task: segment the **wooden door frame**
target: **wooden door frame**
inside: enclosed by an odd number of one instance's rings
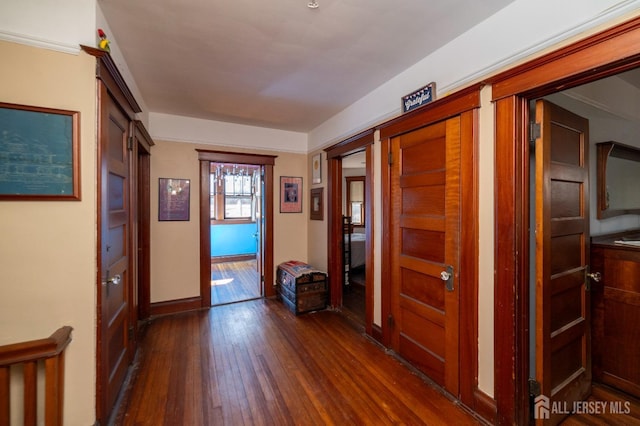
[[[374,301],[373,282],[374,265],[373,254],[373,240],[374,234],[373,227],[374,215],[372,206],[373,194],[373,154],[374,130],[370,129],[346,139],[326,149],[328,167],[327,190],[328,233],[327,256],[330,293],[330,305],[335,308],[342,306],[343,302],[342,284],[344,275],[341,266],[343,261],[342,257],[343,243],[342,208],[342,157],[365,150],[365,219],[365,333],[374,337],[378,336],[377,329],[373,324],[373,305]],[[331,277],[341,277],[336,279]]]
[[[273,245],[274,245],[273,231],[274,207],[274,178],[273,167],[278,156],[197,149],[200,166],[200,255],[200,287],[199,308],[211,308],[211,259],[210,206],[210,162],[263,165],[265,170],[264,183],[264,209],[263,214],[265,222],[265,231],[263,235],[263,255],[264,297],[274,297],[276,294],[275,290]]]
[[[497,408],[496,424],[526,424],[529,420],[528,382],[529,372],[529,217],[529,190],[528,186],[529,160],[528,124],[529,120],[528,100],[601,79],[640,66],[640,18],[635,18],[487,79],[493,87],[493,100],[495,104],[495,272],[494,361],[495,383],[494,395]]]
[[[102,259],[102,236],[101,231],[103,222],[102,211],[102,170],[103,166],[102,141],[103,127],[106,123],[104,113],[104,106],[110,96],[130,121],[129,133],[132,134],[133,129],[132,124],[135,120],[135,114],[142,112],[140,107],[109,54],[102,50],[87,46],[81,45],[82,50],[96,59],[97,98],[98,114],[96,118],[97,124],[97,157],[96,161],[97,175],[96,200],[96,227],[97,231],[96,252],[96,283],[97,289],[96,312],[96,418],[98,423],[106,423],[109,414],[106,401],[107,395],[105,387],[104,368],[105,363],[103,359],[107,354],[102,334],[102,301],[100,289],[102,282],[102,268],[100,259]],[[131,190],[135,184],[130,175],[129,202],[136,203]],[[133,257],[129,253],[128,266],[130,271],[135,271],[135,264]],[[129,227],[130,234],[127,238],[129,242],[136,241],[133,229]],[[129,312],[129,318],[135,316],[137,312]],[[135,285],[135,277],[131,285]],[[131,303],[129,309],[133,309]],[[133,339],[137,338],[134,333]],[[130,249],[134,248],[132,243]]]
[[[150,163],[151,147],[155,144],[141,121],[135,120],[133,134],[134,139],[132,169],[134,180],[134,200],[136,200],[134,222],[137,226],[136,235],[137,268],[136,272],[137,284],[136,293],[133,300],[136,301],[137,308],[135,314],[132,318],[132,325],[137,329],[137,322],[149,318],[150,314],[150,215],[150,196],[151,192],[150,169]]]
[[[457,115],[461,116],[461,169],[460,173],[461,201],[460,255],[459,334],[459,395],[453,396],[482,416],[489,419],[495,416],[495,408],[492,399],[478,389],[478,260],[478,130],[478,110],[480,106],[480,91],[483,85],[477,84],[413,111],[379,126],[383,159],[391,150],[391,138]],[[385,346],[390,346],[393,326],[386,321],[391,313],[391,270],[390,266],[391,248],[388,243],[382,245],[382,292],[381,296],[382,319],[382,341]],[[390,223],[391,213],[390,203],[382,203],[382,231],[383,241],[388,241],[394,224]],[[382,168],[382,200],[390,200],[391,165],[385,161]]]

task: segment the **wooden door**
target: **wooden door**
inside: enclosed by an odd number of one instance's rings
[[[99,165],[100,171],[98,180],[99,196],[98,200],[99,216],[99,252],[100,268],[98,336],[99,345],[98,362],[98,416],[100,421],[106,421],[113,407],[132,358],[132,348],[130,344],[130,294],[130,289],[133,279],[131,275],[130,186],[130,154],[128,148],[131,122],[128,117],[109,94],[104,86],[100,84],[100,128]]]
[[[536,158],[535,212],[536,218],[536,349],[536,379],[539,383],[542,396],[549,400],[543,400],[550,415],[548,420],[538,418],[538,424],[557,424],[564,418],[563,414],[553,411],[552,406],[571,409],[573,402],[585,399],[591,392],[590,312],[590,295],[587,290],[589,261],[589,227],[588,120],[574,114],[546,101],[538,100],[536,104],[536,121],[540,126],[540,136],[536,140],[535,154]],[[536,407],[536,417],[547,417],[541,412]]]
[[[459,387],[458,337],[459,311],[458,273],[459,259],[460,209],[460,117],[455,117],[391,139],[391,247],[391,298],[392,348],[452,394],[457,396]]]

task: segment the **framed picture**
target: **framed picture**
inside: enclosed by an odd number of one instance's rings
[[[190,179],[159,178],[159,200],[158,221],[190,221]]]
[[[80,154],[79,131],[79,112],[5,103],[0,103],[0,200],[34,200],[45,201],[80,200]]]
[[[323,188],[315,188],[311,190],[310,205],[310,220],[323,220]]]
[[[282,176],[280,179],[280,213],[302,213],[302,177],[288,177]]]
[[[321,153],[318,153],[312,157],[312,183],[314,184],[321,183],[322,181],[321,173],[322,173],[321,157]]]

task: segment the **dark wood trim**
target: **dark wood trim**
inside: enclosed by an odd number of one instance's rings
[[[384,140],[398,135],[459,114],[464,111],[480,107],[480,89],[484,86],[481,84],[476,84],[453,94],[447,96],[423,107],[417,109],[384,123],[377,127],[380,131],[380,139]]]
[[[365,194],[365,212],[364,223],[367,224],[365,228],[365,239],[367,243],[365,246],[365,331],[368,335],[372,335],[373,331],[374,285],[374,252],[373,248],[375,215],[372,200],[374,200],[373,179],[374,161],[373,148],[373,144],[367,144],[365,154],[365,186],[364,190]]]
[[[475,400],[474,391],[477,387],[478,367],[478,256],[479,252],[478,241],[478,160],[477,152],[478,142],[478,110],[474,109],[461,114],[461,142],[460,194],[461,202],[460,221],[462,225],[460,231],[460,267],[459,280],[460,284],[459,305],[460,318],[459,325],[459,363],[460,367],[459,384],[460,400],[466,405],[475,407]]]
[[[474,407],[473,411],[479,416],[491,424],[495,423],[497,414],[497,410],[495,400],[477,388],[474,392]]]
[[[382,244],[381,253],[381,315],[382,343],[387,347],[391,346],[392,333],[392,329],[388,321],[391,315],[391,273],[390,262],[385,259],[390,259],[391,254],[389,244]],[[383,200],[391,200],[391,194],[390,190],[391,180],[391,169],[388,160],[391,150],[390,138],[381,139],[381,155],[383,163],[381,173],[381,201],[382,241],[386,242],[390,241],[391,235],[390,216],[391,218],[391,203]]]
[[[486,80],[492,85],[493,100],[517,94],[521,95],[535,90],[550,93],[586,83],[637,67],[640,60],[640,18],[636,18],[627,22],[604,31],[511,69]]]
[[[273,248],[274,244],[273,229],[274,178],[273,169],[277,156],[248,153],[242,153],[196,149],[200,163],[200,298],[203,308],[211,306],[210,276],[211,272],[211,255],[210,226],[211,222],[209,209],[210,185],[209,175],[211,162],[262,165],[264,169],[264,207],[263,218],[265,226],[263,237],[262,257],[263,265],[262,271],[264,279],[264,297],[272,297],[276,295],[275,289]]]
[[[383,342],[383,332],[382,328],[378,325],[374,324],[372,324],[371,331],[369,334],[372,338],[384,346],[386,346]]]
[[[151,272],[150,267],[151,237],[150,224],[151,220],[150,205],[151,184],[150,177],[150,151],[154,142],[141,121],[134,121],[134,138],[136,142],[134,149],[134,156],[131,163],[136,165],[135,175],[136,179],[135,195],[137,203],[136,207],[137,211],[137,301],[138,307],[135,320],[132,324],[137,328],[137,321],[147,319],[150,315],[150,280]]]
[[[142,122],[139,120],[135,120],[134,123],[135,129],[135,133],[140,145],[146,153],[151,153],[151,147],[155,145],[153,139]]]
[[[211,264],[219,263],[234,262],[251,260],[256,259],[256,255],[254,254],[250,254],[246,255],[242,255],[222,256],[215,256],[211,257]]]
[[[265,297],[276,297],[276,292],[274,254],[274,201],[275,197],[273,164],[264,164],[265,174],[265,183],[264,204],[265,210],[263,214],[265,225],[264,225],[262,254],[263,260],[263,267],[262,271],[264,278],[264,292]]]
[[[327,254],[329,274],[330,302],[331,307],[341,307],[343,299],[342,288],[343,283],[342,256],[343,227],[342,220],[342,157],[356,152],[365,151],[366,164],[365,169],[365,189],[364,222],[370,226],[365,226],[366,243],[365,253],[365,332],[371,335],[373,327],[373,307],[374,299],[373,276],[374,265],[373,252],[373,239],[374,235],[372,227],[374,216],[372,203],[373,197],[373,156],[374,130],[370,129],[346,139],[326,149],[328,168],[327,186],[328,220],[328,235]]]
[[[495,394],[498,424],[519,424],[528,421],[529,411],[527,384],[528,376],[529,331],[528,284],[529,255],[528,244],[528,142],[525,134],[528,127],[528,99],[587,83],[640,66],[640,18],[635,18],[507,71],[487,80],[493,87],[496,113],[495,238]]]
[[[200,160],[200,198],[199,202],[200,236],[200,300],[203,308],[211,306],[211,243],[210,220],[210,160]]]
[[[527,271],[522,270],[528,263],[528,237],[527,233],[528,211],[528,176],[524,173],[528,168],[527,160],[528,144],[519,131],[523,126],[523,115],[527,112],[526,103],[514,96],[496,101],[495,170],[495,241],[494,318],[495,388],[494,392],[497,409],[497,424],[520,424],[528,418],[527,408],[523,406],[528,395],[523,386],[523,379],[528,376],[528,307],[516,298],[516,294],[520,294],[528,302],[528,291],[523,291],[522,287],[528,287]],[[522,334],[526,334],[527,339],[519,339]],[[522,328],[527,332],[515,332]]]
[[[341,157],[333,157],[327,159],[327,204],[328,236],[327,253],[329,289],[329,303],[331,307],[342,307],[342,287],[343,277],[342,240],[343,236],[342,227],[342,161]]]
[[[88,46],[80,45],[81,49],[87,53],[99,59],[96,65],[96,76],[105,83],[110,93],[123,105],[128,105],[134,113],[140,113],[142,110],[136,100],[117,67],[109,52]],[[130,119],[136,118],[131,114]]]
[[[188,298],[166,301],[151,303],[151,315],[154,316],[173,314],[201,309],[202,306],[201,297],[191,297],[193,298]]]
[[[198,153],[198,159],[201,161],[205,161],[223,163],[248,164],[275,165],[275,161],[276,155],[269,155],[249,153],[239,153],[224,151],[207,150],[201,149],[195,149]]]
[[[342,157],[355,152],[361,151],[364,145],[373,143],[374,129],[369,129],[362,132],[341,141],[325,149],[328,160],[334,158]]]

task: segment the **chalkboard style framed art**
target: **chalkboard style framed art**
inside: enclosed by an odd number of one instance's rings
[[[0,200],[37,200],[44,201],[81,200],[80,179],[79,112],[31,106],[4,103],[0,103]]]

